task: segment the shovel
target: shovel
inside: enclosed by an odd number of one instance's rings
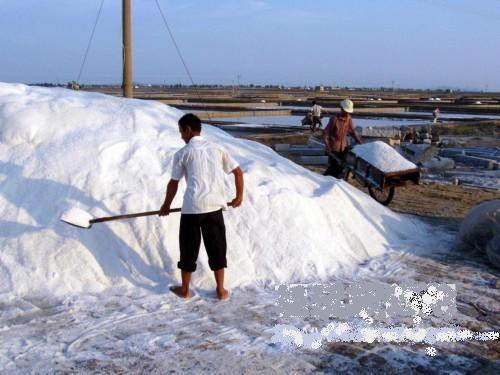
[[[70,225],[80,228],[86,229],[90,229],[94,223],[98,223],[117,220],[134,218],[139,217],[157,215],[160,213],[160,210],[129,214],[98,218],[94,218],[88,213],[80,209],[76,208],[72,208],[61,216],[60,220]],[[174,208],[170,209],[169,213],[180,212],[182,208]],[[231,207],[231,202],[228,202],[227,205]]]

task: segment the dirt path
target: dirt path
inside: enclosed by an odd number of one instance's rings
[[[389,206],[392,209],[399,212],[429,217],[450,218],[459,220],[463,218],[472,207],[483,201],[500,198],[500,192],[490,190],[451,185],[445,185],[430,183],[396,188],[396,192],[393,200]],[[360,189],[361,187],[354,181],[349,182]]]

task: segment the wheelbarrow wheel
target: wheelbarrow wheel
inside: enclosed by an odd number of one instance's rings
[[[382,204],[383,205],[388,205],[392,200],[394,196],[395,192],[395,187],[393,186],[386,188],[382,190],[377,189],[371,186],[368,187],[368,188],[370,196],[378,202]]]

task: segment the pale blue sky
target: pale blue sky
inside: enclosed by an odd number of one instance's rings
[[[232,84],[240,74],[240,83],[298,85],[383,86],[390,87],[393,80],[396,87],[431,88],[446,86],[468,89],[484,89],[500,91],[500,0],[316,0],[206,0],[159,0],[196,83],[213,83]],[[77,77],[97,11],[101,0],[0,0],[0,82],[67,82]],[[133,0],[134,81],[148,83],[190,83],[165,28],[154,0]],[[118,83],[121,79],[121,0],[106,0],[81,79],[82,83]]]

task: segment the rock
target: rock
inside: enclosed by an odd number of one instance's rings
[[[453,157],[456,161],[457,161],[464,164],[491,170],[495,170],[500,169],[500,163],[499,163],[494,160],[486,158],[466,155],[457,155]]]
[[[381,369],[387,364],[387,360],[382,356],[374,353],[370,353],[366,355],[361,357],[360,357],[359,361],[361,365],[362,365],[368,368],[372,368]]]
[[[401,145],[401,141],[400,139],[388,138],[388,144],[391,146],[397,146]]]
[[[317,139],[314,137],[309,137],[308,142],[308,146],[313,147],[325,147],[324,143],[318,139]]]
[[[423,163],[423,167],[429,170],[430,172],[437,173],[447,170],[455,168],[455,163],[453,159],[449,158],[440,157],[438,156],[439,157],[434,157],[427,161]]]
[[[458,248],[462,250],[477,250],[481,252],[488,252],[488,257],[496,266],[500,266],[500,199],[496,199],[481,203],[472,208],[461,223],[457,239]]]
[[[327,165],[328,163],[328,156],[300,156],[299,160],[301,164],[312,165]]]
[[[439,151],[437,147],[427,144],[406,144],[402,149],[405,157],[406,157],[410,160],[415,163],[422,163],[427,161],[438,155]]]
[[[280,152],[288,152],[290,148],[290,144],[275,144],[274,149],[275,147],[275,151]]]
[[[390,138],[401,138],[401,132],[399,129],[386,127],[357,127],[356,129],[359,134],[363,137],[369,137]]]
[[[497,268],[500,268],[500,229],[499,227],[497,232],[487,245],[486,251],[488,258],[493,265]],[[495,286],[498,288],[499,281],[497,280]]]
[[[325,147],[310,147],[294,146],[290,146],[289,151],[290,155],[311,156],[324,156],[325,154]]]
[[[475,370],[472,374],[476,375],[492,375],[500,373],[500,365],[499,361],[493,362],[488,361],[482,366]]]

